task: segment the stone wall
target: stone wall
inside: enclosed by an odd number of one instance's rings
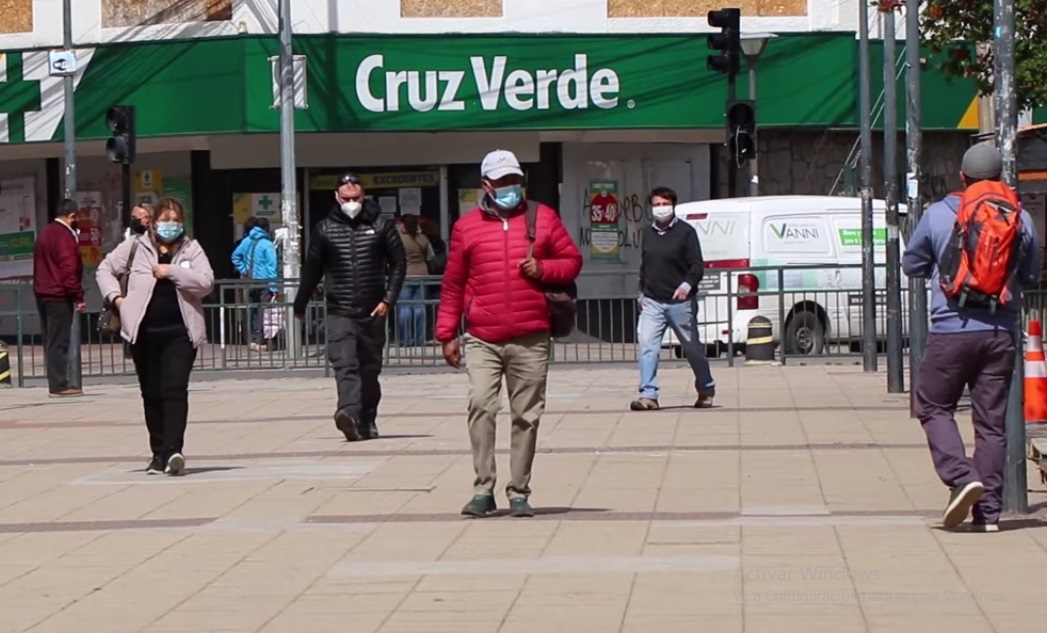
[[[861,180],[857,159],[857,132],[767,131],[760,133],[759,182],[761,195],[845,195],[848,191],[856,192]],[[935,199],[959,188],[960,159],[970,143],[970,134],[966,132],[926,132],[923,136],[922,161],[923,173],[921,195],[925,200]],[[884,198],[883,159],[883,135],[875,133],[872,158],[874,197]],[[905,196],[906,155],[904,134],[899,134],[898,146],[899,194]],[[726,170],[721,167],[719,177],[719,190],[722,197],[728,196]],[[720,145],[714,149],[718,167],[724,165],[724,148]],[[847,169],[849,155],[854,169]]]

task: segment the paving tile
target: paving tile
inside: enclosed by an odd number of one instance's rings
[[[765,613],[755,609],[749,609],[745,616],[745,633],[780,633],[784,630],[817,633],[867,633],[866,623],[859,610],[842,607],[832,607],[828,608],[812,607],[801,612],[785,614],[781,613]]]
[[[959,633],[991,633],[995,630],[987,620],[979,614],[952,614],[935,611],[916,610],[905,613],[867,613],[868,629],[869,633],[908,633],[914,631],[947,631]],[[995,629],[998,633],[1002,633],[1002,629]]]
[[[501,610],[491,611],[402,611],[398,610],[387,619],[379,629],[379,633],[498,633],[505,616]]]
[[[668,365],[660,370],[665,404],[686,407],[647,415],[625,411],[635,367],[555,368],[533,476],[533,503],[547,512],[530,520],[463,520],[457,513],[472,493],[473,472],[464,430],[465,374],[384,375],[381,440],[354,445],[341,441],[329,418],[336,397],[331,379],[211,380],[193,383],[190,474],[182,480],[145,477],[140,403],[134,386],[92,387],[92,407],[47,402],[36,389],[5,392],[25,427],[0,425],[0,633],[65,633],[71,630],[268,633],[440,633],[596,633],[806,631],[1001,633],[1035,630],[1047,615],[1038,581],[1047,560],[1047,530],[1032,522],[994,536],[944,532],[934,527],[947,493],[933,472],[921,428],[908,418],[906,398],[884,394],[883,377],[846,366],[717,367],[718,409],[692,411],[692,379],[684,366]],[[504,411],[498,425],[498,502],[504,508],[510,426]],[[186,520],[159,528],[142,520]]]
[[[693,633],[699,630],[705,633],[743,633],[742,616],[740,612],[735,615],[720,616],[703,614],[681,616],[677,615],[641,615],[635,614],[630,611],[626,616],[621,629],[621,633]]]

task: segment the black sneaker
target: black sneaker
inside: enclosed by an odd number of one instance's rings
[[[362,416],[361,425],[361,434],[364,439],[375,439],[379,437],[379,433],[376,424],[377,410],[365,410]]]
[[[529,503],[527,498],[521,497],[517,497],[510,500],[510,516],[519,518],[534,517],[534,511]]]
[[[951,492],[949,501],[943,515],[943,527],[948,528],[953,528],[961,524],[966,520],[972,509],[979,499],[985,486],[979,481],[974,481],[963,485],[954,487]]]
[[[359,424],[345,408],[336,412],[334,417],[337,428],[343,433],[347,441],[352,442],[360,441],[362,439]]]
[[[475,495],[471,501],[464,506],[461,512],[463,516],[478,518],[484,518],[496,512],[497,508],[493,495]]]
[[[146,469],[146,475],[154,475],[163,474],[165,469],[165,464],[161,455],[154,455],[149,462]]]

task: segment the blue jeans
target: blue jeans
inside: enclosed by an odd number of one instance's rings
[[[420,283],[412,283],[409,279],[404,285],[397,300],[401,303],[397,308],[397,337],[401,346],[421,346],[425,344],[426,331],[425,306],[422,302],[425,298],[424,286]]]
[[[662,342],[667,328],[671,328],[680,342],[685,356],[695,375],[695,389],[700,394],[706,394],[715,390],[715,383],[705,351],[705,346],[699,340],[697,329],[697,302],[693,299],[679,303],[661,303],[644,296],[637,332],[640,351],[640,383],[639,390],[641,397],[657,400],[660,392],[657,379],[657,371]]]

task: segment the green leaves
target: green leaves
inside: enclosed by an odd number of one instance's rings
[[[921,35],[924,43],[932,52],[930,63],[948,77],[966,77],[975,81],[981,94],[991,94],[993,90],[993,57],[991,44],[993,37],[993,0],[927,0],[921,16]],[[1016,20],[1016,90],[1019,109],[1047,106],[1047,0],[1015,0]]]

